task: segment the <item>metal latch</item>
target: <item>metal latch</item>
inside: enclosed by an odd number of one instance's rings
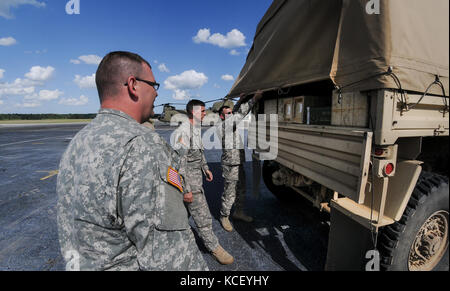
[[[434,135],[437,136],[441,134],[444,134],[446,131],[445,127],[443,126],[445,125],[439,125],[439,128],[435,129],[434,131]]]

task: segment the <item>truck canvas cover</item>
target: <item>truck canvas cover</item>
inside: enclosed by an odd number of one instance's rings
[[[344,91],[358,91],[387,88],[400,89],[418,92],[423,92],[438,78],[443,83],[447,97],[449,88],[449,0],[443,0],[294,0],[275,0],[258,25],[253,44],[244,67],[229,93],[230,97],[259,90],[270,90],[326,80],[330,80]],[[379,14],[369,14],[366,9],[368,4],[373,5],[379,3]],[[432,86],[429,93],[443,95],[442,89],[438,86]],[[389,68],[393,68],[393,74],[385,74]]]

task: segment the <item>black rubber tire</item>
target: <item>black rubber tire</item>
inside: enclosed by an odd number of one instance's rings
[[[446,177],[427,172],[423,172],[420,177],[405,210],[401,220],[380,230],[378,245],[381,257],[381,269],[388,271],[409,271],[408,260],[411,247],[419,230],[428,218],[434,213],[440,210],[449,210],[449,188],[448,177]],[[448,247],[445,256],[448,256]]]
[[[282,201],[292,201],[298,199],[300,195],[293,190],[289,187],[285,186],[280,186],[273,184],[272,174],[280,168],[278,163],[271,161],[264,161],[262,170],[262,174],[263,180],[266,186],[273,195]]]

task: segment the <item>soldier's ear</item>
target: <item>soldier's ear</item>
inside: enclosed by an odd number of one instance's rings
[[[138,95],[136,85],[137,87],[137,81],[135,77],[134,76],[130,76],[129,78],[128,76],[127,83],[124,85],[127,86],[129,95],[130,97],[133,101],[137,101],[138,99]]]

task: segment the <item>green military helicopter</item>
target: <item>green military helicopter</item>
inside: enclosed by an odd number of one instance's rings
[[[170,122],[173,116],[174,116],[177,114],[182,114],[187,115],[186,111],[184,110],[180,110],[176,109],[174,105],[185,105],[187,104],[177,103],[165,103],[167,104],[162,104],[154,107],[156,108],[162,106],[163,106],[163,111],[159,116],[158,120],[164,122]]]
[[[218,121],[219,117],[218,113],[219,109],[223,106],[227,106],[233,109],[234,103],[232,100],[220,99],[205,102],[205,104],[212,103],[210,102],[215,102],[210,108],[206,110],[206,116],[203,122],[204,125],[212,125]],[[163,111],[158,117],[158,121],[169,123],[175,115],[180,114],[187,115],[186,110],[176,109],[175,105],[187,105],[182,103],[165,103],[154,107],[156,108],[163,106]]]

